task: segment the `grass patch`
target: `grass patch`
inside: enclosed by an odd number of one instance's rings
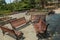
[[[0,12],[0,16],[7,15],[11,14],[11,11],[9,10],[1,10]]]

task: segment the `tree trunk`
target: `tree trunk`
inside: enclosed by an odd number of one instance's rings
[[[43,8],[46,6],[47,2],[46,0],[41,0],[42,9]]]
[[[41,5],[43,9],[44,7],[44,0],[41,0]]]

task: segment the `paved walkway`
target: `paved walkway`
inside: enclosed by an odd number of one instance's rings
[[[35,34],[35,31],[32,25],[32,24],[28,26],[27,27],[22,29],[23,30],[18,30],[21,31],[25,34],[24,35],[25,39],[23,40],[37,40],[37,38]],[[15,40],[15,39],[7,35],[4,35],[4,37],[1,30],[0,32],[0,40]]]
[[[54,10],[56,14],[60,14],[60,8],[56,9],[54,9]]]
[[[37,40],[37,38],[35,34],[35,31],[32,25],[27,26],[26,28],[22,29],[22,32],[25,34],[23,35],[27,38],[24,40]]]

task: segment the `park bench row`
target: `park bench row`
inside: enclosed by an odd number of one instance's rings
[[[47,30],[47,26],[45,20],[44,20],[46,15],[31,15],[31,19],[32,20],[26,21],[25,17],[24,17],[17,19],[8,20],[8,21],[12,26],[13,30],[0,26],[1,30],[2,29],[4,35],[6,31],[7,33],[8,31],[8,33],[16,36],[16,40],[20,40],[19,39],[21,35],[21,38],[23,33],[21,32],[19,32],[13,29],[16,29],[23,26],[24,25],[25,25],[30,21],[33,23],[36,33],[37,34],[41,33],[45,34],[45,33]]]

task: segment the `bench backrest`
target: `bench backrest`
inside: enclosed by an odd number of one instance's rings
[[[14,30],[13,30],[0,26],[1,30],[5,32],[9,32],[7,33],[12,34],[14,35],[15,34]]]
[[[25,22],[26,24],[26,20],[25,17],[23,17],[21,18],[10,21],[10,25],[11,23],[12,27],[17,28],[19,26],[24,24]]]
[[[32,22],[35,21],[35,20],[40,18],[44,20],[46,17],[46,15],[31,15],[31,20]]]
[[[13,30],[0,26],[1,30],[4,32],[8,32],[8,34],[17,36],[21,36],[22,34],[21,30],[20,32],[15,30]]]
[[[34,23],[34,27],[37,33],[40,32],[38,33],[43,33],[47,30],[47,26],[45,22],[41,19],[39,19],[38,22]]]

